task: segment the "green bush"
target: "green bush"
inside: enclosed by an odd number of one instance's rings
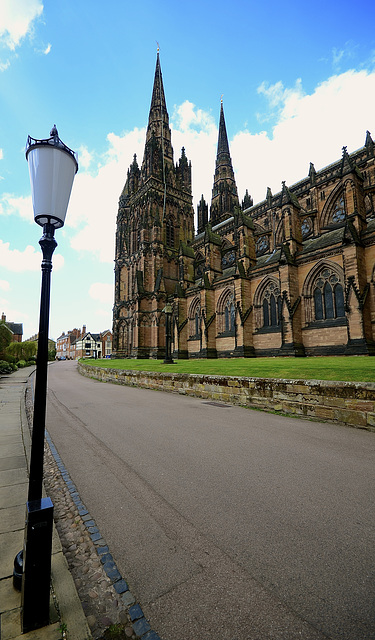
[[[28,360],[26,364],[26,366],[34,366],[36,363],[35,357],[34,359]]]
[[[3,360],[0,360],[0,374],[3,374],[10,373],[13,371],[12,366],[13,365]]]
[[[24,360],[20,360],[17,362],[17,366],[20,368],[24,368],[23,367],[27,366],[26,361]]]

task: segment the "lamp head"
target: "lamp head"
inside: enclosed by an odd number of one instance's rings
[[[55,228],[60,228],[64,225],[67,208],[75,175],[78,170],[77,154],[64,144],[60,139],[55,124],[50,133],[50,138],[39,140],[28,136],[26,150],[26,158],[28,162],[32,192],[32,196],[35,222],[41,226],[49,223]]]

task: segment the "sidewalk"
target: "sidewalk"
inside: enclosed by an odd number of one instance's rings
[[[0,376],[0,640],[20,639],[27,640],[58,640],[63,637],[61,628],[67,629],[68,637],[75,640],[90,640],[91,634],[73,580],[68,568],[55,527],[53,537],[52,564],[52,582],[53,592],[50,603],[51,622],[49,626],[22,635],[20,619],[21,594],[13,588],[13,564],[15,556],[23,547],[25,515],[28,486],[28,467],[31,441],[24,406],[24,395],[27,381],[33,369],[28,367],[8,375]]]

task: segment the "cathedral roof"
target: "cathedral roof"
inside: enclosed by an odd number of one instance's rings
[[[323,249],[343,242],[345,231],[345,226],[341,227],[324,233],[318,237],[307,240],[303,243],[303,248],[302,253],[306,253],[314,251]]]

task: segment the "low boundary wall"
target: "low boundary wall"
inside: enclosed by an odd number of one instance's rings
[[[78,363],[78,370],[83,375],[100,381],[177,393],[238,405],[310,418],[332,421],[370,430],[375,432],[375,383],[335,382],[312,380],[296,380],[265,378],[233,377],[136,371],[105,368]]]

